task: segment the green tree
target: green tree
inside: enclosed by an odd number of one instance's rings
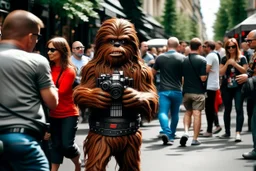
[[[98,9],[99,9],[100,2],[102,2],[102,0],[39,0],[41,1],[36,1],[42,4],[48,4],[54,9],[56,14],[67,17],[71,19],[77,19],[77,18],[85,22],[89,21],[89,17],[98,18],[98,13],[93,10]]]
[[[221,0],[220,3],[220,7],[217,12],[216,15],[216,20],[214,22],[214,27],[213,25],[214,33],[214,39],[217,40],[222,40],[228,28],[230,19],[229,16],[229,10],[230,0]]]
[[[162,19],[162,24],[164,27],[165,34],[171,36],[175,36],[176,34],[177,19],[176,4],[176,0],[167,0],[165,1],[165,5],[164,12],[162,17],[163,21]]]
[[[199,37],[199,27],[196,21],[197,20],[192,19],[191,21],[190,19],[190,25],[189,29],[190,27],[189,33],[190,31],[190,35],[189,40],[190,40],[195,37]]]
[[[228,29],[231,29],[232,28],[241,22],[245,19],[247,18],[246,5],[247,5],[245,0],[232,0],[228,6],[229,8],[229,16],[230,20],[229,21],[229,25]]]
[[[178,39],[183,40],[189,40],[191,32],[190,34],[190,26],[189,21],[190,21],[188,16],[184,13],[177,13],[179,17],[179,18],[176,23],[176,35],[175,35]]]

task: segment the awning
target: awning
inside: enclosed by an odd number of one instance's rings
[[[99,3],[104,7],[105,11],[105,14],[111,17],[121,17],[125,18],[127,17],[126,14],[125,14],[121,11],[115,7],[105,2],[101,2],[103,3]]]
[[[227,34],[234,34],[238,33],[239,34],[243,31],[250,31],[254,29],[256,29],[256,14],[254,14],[250,16],[240,23],[238,24],[226,33]]]
[[[152,39],[147,33],[146,31],[145,33],[145,31],[141,29],[137,29],[138,33],[142,35],[143,37],[147,39],[147,40]]]

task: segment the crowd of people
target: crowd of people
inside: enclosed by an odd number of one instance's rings
[[[85,120],[89,113],[88,109],[84,110],[74,104],[73,93],[75,80],[80,81],[82,68],[93,58],[94,52],[93,44],[87,51],[81,41],[75,41],[70,47],[65,37],[52,37],[46,44],[48,59],[39,54],[31,53],[40,37],[40,30],[44,25],[41,20],[29,12],[18,10],[10,13],[6,18],[1,30],[2,36],[0,47],[0,76],[2,80],[0,84],[1,95],[0,100],[0,139],[4,145],[4,158],[0,156],[0,170],[7,170],[11,168],[15,170],[33,170],[48,171],[51,167],[51,171],[57,171],[64,157],[71,159],[75,166],[76,171],[81,170],[81,152],[75,142],[76,133],[80,115]],[[228,38],[224,42],[207,40],[203,42],[198,38],[194,38],[187,42],[174,37],[168,38],[166,46],[160,47],[149,47],[147,42],[140,42],[140,56],[146,67],[150,67],[153,75],[158,93],[159,105],[157,116],[161,128],[158,137],[162,139],[164,145],[172,144],[178,138],[181,146],[185,146],[190,136],[189,129],[193,124],[192,146],[200,145],[200,137],[210,137],[214,134],[220,132],[222,128],[219,123],[218,114],[219,107],[222,103],[224,110],[224,120],[225,133],[218,138],[227,139],[231,137],[230,125],[231,119],[231,111],[234,103],[236,115],[236,123],[235,142],[242,142],[241,134],[244,122],[243,102],[247,101],[248,131],[252,131],[254,148],[251,152],[244,153],[243,157],[247,159],[256,159],[256,107],[254,97],[244,95],[243,91],[249,91],[250,86],[249,81],[254,81],[252,77],[256,74],[254,49],[256,49],[256,29],[247,34],[246,42],[242,42],[241,47],[235,38]],[[51,125],[44,137],[47,144],[42,150],[38,135],[43,131],[35,122],[47,122]],[[183,104],[186,110],[183,120],[184,133],[180,138],[176,133],[177,125],[180,119],[179,114],[181,104]],[[201,117],[203,109],[206,115],[207,125],[205,132],[201,133]],[[22,114],[34,119],[35,123],[23,118]],[[247,89],[242,88],[248,84]],[[217,129],[212,129],[214,124]],[[16,117],[11,113],[17,113]],[[249,68],[251,71],[247,74]],[[44,153],[48,154],[46,158]],[[45,110],[45,106],[49,111]]]
[[[231,122],[231,111],[233,107],[233,100],[236,114],[236,129],[234,141],[238,143],[242,141],[241,134],[244,122],[244,112],[243,105],[246,101],[248,120],[248,131],[252,132],[254,140],[256,130],[252,129],[253,121],[252,117],[255,104],[253,96],[245,96],[242,89],[248,77],[248,70],[253,70],[249,73],[254,73],[255,66],[254,61],[255,57],[254,52],[254,35],[255,31],[253,30],[248,35],[244,42],[238,43],[235,38],[224,38],[223,42],[219,40],[215,42],[208,40],[203,42],[197,38],[193,38],[190,42],[180,41],[175,37],[170,37],[167,42],[167,51],[157,51],[165,48],[148,47],[145,41],[140,44],[149,48],[147,52],[144,47],[143,54],[148,54],[144,61],[148,66],[152,67],[153,74],[157,75],[155,83],[158,89],[159,101],[159,106],[158,117],[161,128],[158,137],[162,139],[164,145],[173,144],[175,139],[180,139],[181,146],[185,146],[190,134],[189,133],[190,126],[193,125],[193,136],[191,145],[199,145],[202,143],[197,139],[201,137],[206,138],[218,133],[223,129],[219,123],[218,112],[222,107],[224,111],[223,121],[225,130],[224,134],[219,136],[220,139],[227,139],[231,138],[230,126]],[[186,110],[183,120],[184,130],[184,134],[180,137],[176,135],[176,129],[179,118],[179,108],[182,103]],[[207,126],[205,132],[202,132],[201,125],[201,114],[203,110],[205,111]],[[256,153],[254,149],[252,152],[243,154],[243,158],[256,159]],[[215,129],[212,128],[215,124]]]

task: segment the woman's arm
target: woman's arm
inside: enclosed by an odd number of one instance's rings
[[[225,75],[228,65],[227,62],[224,66],[224,64],[220,64],[219,71],[219,75],[221,76]]]

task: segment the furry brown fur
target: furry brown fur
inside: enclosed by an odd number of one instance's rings
[[[109,93],[104,91],[100,88],[96,88],[96,79],[103,73],[108,73],[112,74],[115,68],[116,69],[124,71],[124,75],[135,80],[133,88],[126,88],[124,92],[122,103],[126,109],[132,109],[133,113],[130,115],[141,114],[149,121],[155,116],[158,106],[158,98],[155,87],[153,83],[153,76],[150,68],[143,64],[139,51],[139,42],[133,24],[124,19],[109,19],[104,22],[96,35],[95,48],[95,54],[93,59],[83,68],[81,84],[74,90],[74,101],[81,109],[88,108],[98,108],[103,109],[109,107],[111,104],[111,97]],[[128,136],[112,137],[103,136],[90,131],[84,143],[84,150],[86,159],[86,171],[104,171],[107,164],[111,156],[115,157],[121,171],[140,171],[140,149],[142,141],[141,135],[141,131],[137,131],[136,133]]]

